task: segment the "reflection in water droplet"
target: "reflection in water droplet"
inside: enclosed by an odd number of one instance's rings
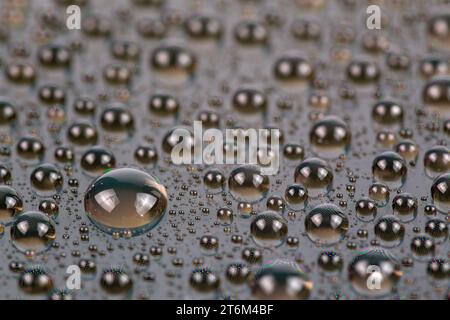
[[[358,294],[373,298],[386,296],[394,292],[397,283],[402,275],[399,264],[385,251],[380,249],[369,249],[356,256],[349,265],[348,274],[352,287]]]
[[[16,190],[10,187],[6,186],[0,186],[0,223],[8,223],[12,221],[15,216],[22,212],[22,200]]]
[[[41,212],[29,211],[31,212],[26,212],[18,216],[11,227],[11,238],[12,242],[16,248],[23,252],[30,252],[39,253],[47,250],[56,238],[56,230],[53,221],[45,214]]]
[[[446,173],[437,177],[434,181],[431,188],[431,194],[435,205],[438,210],[443,213],[446,214],[450,212],[450,173]]]
[[[262,267],[257,271],[251,284],[252,295],[258,299],[273,300],[301,300],[306,299],[310,296],[313,286],[312,281],[304,274],[296,263],[292,261],[279,260],[277,259]]]
[[[295,170],[294,178],[295,182],[303,184],[308,190],[309,195],[315,197],[328,192],[333,180],[333,174],[332,170],[324,160],[317,158],[308,158],[303,161],[299,164]]]
[[[31,182],[32,186],[36,189],[37,194],[41,196],[50,196],[61,191],[63,184],[63,177],[57,167],[52,164],[42,164],[37,167],[32,171],[31,176]]]
[[[242,201],[247,201],[253,203],[258,201],[265,197],[269,189],[269,178],[266,176],[261,174],[260,168],[256,166],[248,165],[243,165],[233,170],[230,175],[228,182],[230,192],[235,199]]]
[[[256,244],[260,245],[262,247],[270,247],[272,248],[280,246],[285,240],[288,230],[287,222],[282,216],[275,212],[269,211],[258,214],[251,223],[250,230],[251,234]]]
[[[385,216],[380,218],[376,223],[374,229],[375,234],[380,241],[382,246],[387,247],[393,247],[397,246],[402,242],[405,232],[405,228],[397,217],[389,215],[390,216]]]
[[[339,118],[335,116],[327,116],[313,125],[309,134],[311,145],[313,149],[319,156],[327,158],[336,158],[340,155],[346,153],[350,145],[351,139],[351,133],[347,124]]]
[[[435,178],[439,175],[444,173],[450,171],[450,149],[445,146],[435,146],[426,151],[424,158],[424,165],[426,173],[430,178]]]
[[[349,225],[348,220],[344,213],[334,204],[322,204],[317,206],[309,212],[305,219],[305,229],[309,238],[318,245],[331,245],[340,242],[347,232]]]
[[[384,182],[390,188],[395,189],[401,187],[406,179],[407,169],[405,160],[398,154],[394,152],[388,151],[379,155],[373,160],[372,167],[372,172],[375,179],[379,181]]]
[[[102,230],[108,233],[131,231],[135,235],[146,231],[152,228],[160,221],[164,214],[168,202],[166,190],[156,179],[144,172],[135,169],[125,168],[121,168],[109,172],[96,179],[89,187],[86,192],[84,201],[86,213],[93,223]]]

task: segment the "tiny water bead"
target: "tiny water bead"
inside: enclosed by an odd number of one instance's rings
[[[269,190],[269,180],[268,176],[262,174],[260,168],[256,166],[250,165],[244,165],[235,169],[231,172],[228,180],[228,184],[231,195],[236,199],[240,201],[247,201],[252,203],[257,202],[264,198]]]
[[[434,204],[439,211],[444,214],[448,214],[450,211],[450,173],[446,173],[439,176],[435,179],[432,185],[431,189],[431,193],[433,200]]]
[[[250,232],[256,244],[262,247],[267,247],[272,248],[280,246],[284,242],[287,235],[288,229],[287,221],[283,217],[277,213],[273,211],[267,211],[259,214],[255,217],[250,226]]]
[[[117,232],[127,232],[131,231],[133,235],[142,233],[156,226],[163,216],[168,202],[167,193],[165,187],[161,184],[152,176],[140,170],[128,168],[122,168],[109,171],[95,180],[88,188],[85,195],[84,202],[86,213],[93,223],[102,230],[110,234]]]
[[[325,161],[319,158],[308,158],[303,161],[296,167],[294,175],[295,182],[303,184],[308,190],[310,196],[317,196],[320,194],[327,193],[329,188],[330,188],[333,180],[333,174],[332,170]]]
[[[349,227],[349,222],[347,216],[342,212],[340,208],[333,204],[321,204],[312,209],[305,218],[305,229],[309,239],[318,245],[324,245],[326,246],[335,244],[341,241],[345,236]]]
[[[310,131],[309,136],[312,148],[318,155],[327,158],[336,158],[341,154],[345,154],[350,145],[351,139],[351,134],[350,129],[346,123],[341,119],[335,116],[327,116],[314,124]]]
[[[308,299],[313,288],[313,283],[294,261],[275,260],[271,263],[262,267],[256,272],[250,285],[252,294],[256,299],[273,300],[301,300]]]
[[[38,166],[32,171],[30,179],[31,181],[31,185],[35,188],[38,195],[45,196],[50,196],[61,191],[63,184],[63,177],[59,170],[56,166],[52,164],[47,163]]]
[[[290,208],[297,210],[302,209],[306,206],[308,198],[308,191],[303,185],[299,184],[290,184],[286,189],[285,194],[285,198]]]
[[[359,294],[369,297],[377,298],[389,295],[395,292],[397,284],[403,274],[398,263],[392,258],[388,252],[381,249],[368,249],[355,257],[351,262],[348,269],[348,276],[353,289]]]
[[[85,151],[81,158],[80,162],[82,169],[84,169],[86,173],[93,176],[97,176],[109,169],[115,168],[116,164],[116,160],[114,154],[110,151],[102,147],[96,146]]]
[[[382,246],[389,247],[394,247],[399,245],[402,241],[405,234],[405,229],[400,220],[395,216],[390,215],[379,218],[376,223],[374,229],[375,234],[380,241]]]
[[[445,146],[435,146],[426,151],[424,158],[424,165],[426,174],[431,178],[435,178],[441,174],[445,173],[450,171],[450,149]]]
[[[16,216],[22,212],[23,204],[21,196],[17,192],[16,190],[11,187],[7,186],[0,186],[0,223],[4,223],[3,224],[11,222]]]
[[[407,169],[405,160],[397,153],[390,151],[386,151],[375,157],[372,164],[372,172],[375,179],[384,183],[390,188],[396,189],[402,186],[406,178],[407,173]]]
[[[30,211],[21,214],[15,219],[11,228],[11,239],[14,246],[23,253],[29,252],[40,253],[48,249],[54,241],[56,237],[56,231],[54,222],[44,213],[36,211]]]
[[[397,215],[402,222],[408,222],[414,220],[417,214],[417,209],[418,205],[417,200],[414,196],[408,193],[402,193],[395,196],[392,201],[392,208],[395,215]]]
[[[373,221],[377,213],[377,210],[376,203],[372,200],[368,198],[362,198],[356,202],[355,209],[357,217],[361,220],[366,222]]]

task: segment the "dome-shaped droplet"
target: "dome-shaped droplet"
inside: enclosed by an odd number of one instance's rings
[[[125,168],[113,170],[108,172],[96,179],[89,187],[86,192],[84,202],[86,212],[91,221],[102,230],[108,233],[130,231],[134,234],[138,234],[146,231],[154,227],[161,219],[164,215],[168,200],[165,187],[149,174],[135,169]]]
[[[374,220],[375,217],[377,213],[377,210],[376,203],[372,200],[368,198],[362,198],[356,202],[355,209],[357,217],[361,220],[367,222]]]
[[[380,249],[369,249],[358,255],[353,259],[349,266],[348,273],[349,279],[353,289],[359,294],[369,297],[382,297],[393,293],[396,287],[396,285],[402,275],[399,264],[385,251]]]
[[[209,292],[214,291],[218,288],[220,284],[220,280],[218,276],[212,270],[205,268],[201,269],[195,269],[191,274],[190,279],[190,283],[193,289],[200,292]]]
[[[320,194],[324,194],[328,192],[333,180],[333,174],[332,170],[324,160],[317,158],[308,158],[303,161],[296,167],[294,176],[295,182],[303,184],[308,190],[310,196],[316,196]]]
[[[375,234],[380,241],[382,246],[389,247],[394,247],[399,245],[402,241],[405,233],[405,229],[401,222],[399,218],[390,215],[386,216],[380,218],[376,223],[374,229]]]
[[[19,195],[16,190],[11,187],[7,186],[0,186],[0,223],[6,224],[12,221],[18,214],[22,212],[22,199]]]
[[[297,210],[302,209],[306,206],[308,198],[308,190],[303,185],[299,184],[290,184],[286,189],[285,194],[285,198],[290,208]]]
[[[34,211],[33,211],[23,213],[16,218],[11,228],[11,239],[14,246],[19,250],[25,253],[30,252],[39,253],[47,250],[54,241],[56,237],[56,230],[53,222],[45,213]]]
[[[388,151],[379,155],[373,160],[372,167],[372,172],[375,179],[382,182],[386,183],[389,187],[395,189],[401,187],[406,179],[407,169],[405,160],[398,154],[394,152]]]
[[[392,201],[392,208],[395,215],[397,215],[402,222],[408,222],[414,220],[417,214],[417,209],[418,205],[417,200],[414,196],[408,193],[402,193],[395,196]]]
[[[255,274],[251,286],[252,295],[258,299],[271,300],[300,300],[307,299],[310,295],[313,288],[313,283],[301,270],[299,266],[294,261],[276,260],[268,265],[260,268]]]
[[[318,155],[327,158],[336,158],[341,154],[345,154],[350,145],[351,139],[351,133],[347,124],[339,118],[334,116],[327,116],[315,123],[310,131],[309,136],[312,148]]]
[[[110,169],[115,168],[116,162],[114,154],[110,151],[104,148],[100,147],[92,147],[83,154],[81,158],[81,166],[84,171],[88,174],[92,176],[97,176],[101,174]]]
[[[434,255],[435,248],[435,244],[433,239],[430,236],[426,235],[418,235],[420,236],[415,236],[411,241],[410,248],[414,255],[417,259],[422,260],[428,259]]]
[[[446,173],[437,177],[434,181],[431,188],[431,194],[435,205],[438,210],[447,215],[450,211],[450,173]]]
[[[445,146],[435,146],[427,150],[424,156],[424,165],[426,174],[431,178],[435,178],[441,174],[445,173],[450,171],[450,149]]]
[[[132,279],[128,275],[122,268],[115,267],[103,271],[100,280],[101,287],[109,293],[114,294],[126,293],[132,289],[133,283]]]
[[[232,171],[229,177],[228,184],[230,192],[234,198],[241,201],[256,202],[264,198],[267,193],[269,189],[269,178],[265,175],[262,174],[260,168],[256,166],[248,165],[244,165],[237,168]]]
[[[259,214],[255,217],[251,224],[250,229],[251,234],[255,243],[262,247],[270,247],[272,248],[280,246],[284,241],[287,235],[288,229],[287,221],[283,217],[277,213],[272,211],[268,211]]]
[[[19,280],[19,288],[25,292],[29,294],[40,294],[45,293],[49,291],[53,288],[53,280],[41,267],[37,266],[26,270],[20,275]]]
[[[312,209],[305,218],[305,229],[307,234],[311,241],[315,242],[318,245],[331,245],[337,243],[343,239],[346,234],[349,227],[349,221],[345,214],[334,204],[321,204]]]
[[[42,196],[50,196],[61,191],[63,184],[63,177],[59,170],[55,165],[49,163],[40,165],[33,170],[30,178],[32,186],[36,189],[37,193]]]

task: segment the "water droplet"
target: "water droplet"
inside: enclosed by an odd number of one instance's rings
[[[358,255],[353,259],[349,266],[348,273],[352,288],[359,294],[369,297],[382,297],[393,293],[398,282],[402,274],[400,266],[392,257],[388,252],[380,249],[369,249]]]
[[[146,231],[154,227],[161,219],[164,215],[168,200],[165,187],[149,174],[135,169],[125,168],[113,170],[108,172],[96,179],[89,187],[86,192],[84,201],[86,213],[93,223],[107,233],[131,231],[135,235]]]
[[[287,221],[280,215],[275,212],[270,211],[266,211],[257,215],[252,222],[250,227],[250,231],[252,236],[255,243],[262,247],[268,247],[272,248],[280,246],[284,242],[287,235],[288,230]]]
[[[450,210],[450,173],[446,173],[437,177],[434,181],[431,188],[431,193],[434,203],[434,204],[439,211],[447,215]]]
[[[333,174],[332,170],[324,160],[317,158],[308,158],[303,161],[296,167],[294,176],[295,182],[303,184],[308,190],[309,195],[315,197],[321,194],[324,194],[328,192],[333,180]]]
[[[232,171],[229,177],[228,184],[230,192],[234,198],[241,201],[245,201],[253,203],[259,201],[266,196],[269,189],[269,178],[265,175],[261,174],[261,171],[259,167],[250,165],[244,165],[237,168]]]
[[[54,241],[56,237],[56,232],[55,225],[47,215],[41,212],[34,211],[30,211],[21,214],[16,218],[11,227],[11,236],[12,242],[17,249],[25,253],[30,251],[35,253],[39,253],[47,250]]]
[[[372,167],[372,172],[375,179],[379,181],[384,182],[390,188],[395,189],[401,187],[406,179],[407,169],[405,160],[399,154],[390,151],[386,151],[379,155],[373,160]]]
[[[348,219],[344,213],[334,204],[321,204],[312,209],[305,218],[305,229],[307,234],[311,241],[315,242],[318,245],[331,245],[337,243],[343,239],[347,232],[349,225]]]

